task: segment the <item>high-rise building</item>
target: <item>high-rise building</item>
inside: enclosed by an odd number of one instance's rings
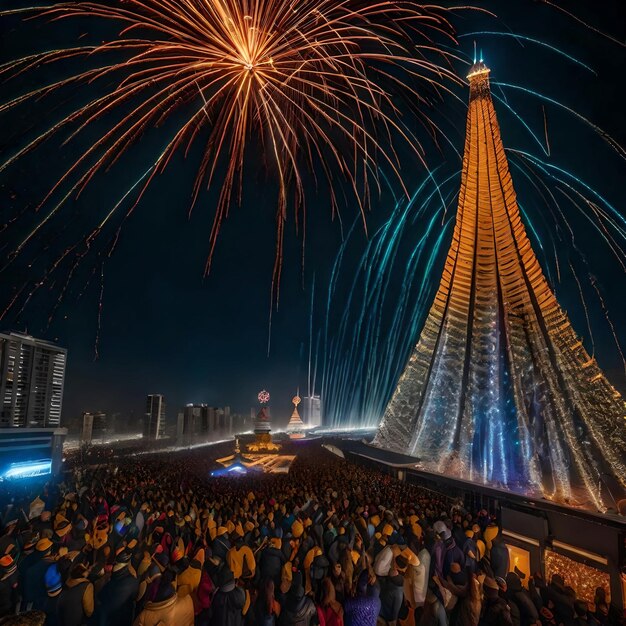
[[[0,427],[27,427],[42,428],[60,426],[67,354],[67,350],[52,343],[23,334],[12,332],[8,334],[0,334]]]
[[[456,223],[441,281],[421,334],[384,415],[375,443],[419,458],[424,469],[520,491],[526,494],[605,510],[623,496],[626,483],[626,429],[624,400],[605,378],[594,358],[589,355],[560,307],[534,253],[522,221],[490,91],[489,70],[482,62],[474,64],[468,76],[470,87],[466,140]]]
[[[208,416],[209,430],[212,432],[218,429],[219,426],[218,421],[217,408],[213,407],[208,407]]]
[[[211,431],[210,408],[207,404],[188,404],[184,407],[183,414],[183,435],[204,435]]]
[[[151,394],[147,396],[146,409],[144,424],[144,437],[151,439],[158,439],[164,436],[165,428],[165,402],[163,394]]]
[[[89,444],[92,442],[93,434],[93,430],[94,414],[85,411],[82,415],[81,443]]]
[[[314,395],[303,398],[302,409],[303,414],[302,417],[305,425],[310,428],[322,426],[321,411],[321,403],[319,395]]]
[[[177,415],[176,430],[176,440],[179,445],[183,444],[184,424],[184,411],[179,411]]]
[[[108,431],[107,417],[106,413],[100,411],[96,412],[83,412],[82,417],[82,422],[81,441],[84,443],[91,443],[94,438],[103,437]]]

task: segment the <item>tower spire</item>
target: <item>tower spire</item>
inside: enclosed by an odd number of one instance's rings
[[[480,58],[467,73],[470,88],[465,147],[456,222],[441,281],[420,337],[387,408],[376,439],[377,445],[419,457],[425,468],[544,497],[604,509],[615,505],[611,491],[617,496],[626,488],[626,429],[624,400],[607,381],[593,358],[588,355],[549,286],[531,246],[523,225],[490,91],[489,69]]]

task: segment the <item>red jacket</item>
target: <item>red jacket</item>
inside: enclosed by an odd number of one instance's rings
[[[337,613],[331,606],[321,607],[318,606],[317,609],[318,618],[321,626],[344,626],[343,612]]]

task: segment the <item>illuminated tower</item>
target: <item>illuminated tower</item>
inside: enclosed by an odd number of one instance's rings
[[[520,215],[490,91],[488,68],[481,62],[473,65],[469,74],[470,94],[462,175],[456,223],[441,282],[418,341],[384,415],[374,444],[416,456],[426,469],[562,501],[605,509],[623,496],[626,477],[625,401],[607,381],[593,358],[589,356],[549,286],[532,249]]]
[[[151,394],[147,396],[146,405],[146,410],[144,422],[144,437],[151,439],[158,439],[163,437],[165,430],[165,403],[163,394]]]
[[[292,439],[297,438],[304,438],[304,431],[305,426],[299,414],[298,409],[301,399],[298,394],[291,399],[294,407],[291,417],[286,429]]]
[[[269,411],[267,405],[270,399],[270,394],[265,390],[261,390],[257,396],[260,404],[261,408],[255,419],[254,426],[254,430],[255,438],[254,442],[248,445],[248,452],[274,452],[278,451],[280,447],[272,441],[271,430],[271,425]]]

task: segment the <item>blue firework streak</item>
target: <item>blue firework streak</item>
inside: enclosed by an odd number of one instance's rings
[[[426,178],[409,201],[397,203],[390,218],[370,239],[355,267],[351,267],[352,247],[358,245],[353,228],[337,257],[329,286],[323,342],[324,362],[321,384],[325,423],[333,428],[347,423],[369,426],[376,425],[391,388],[395,383],[411,347],[411,340],[420,328],[435,274],[431,270],[439,257],[440,248],[446,240],[452,221],[450,217],[441,222],[446,208],[456,194],[455,183],[458,172],[438,183],[434,173]],[[350,272],[353,278],[347,291],[339,287],[344,272]],[[337,321],[338,333],[331,330],[328,320]]]
[[[461,164],[457,153],[420,183],[409,201],[396,201],[392,215],[364,245],[353,227],[338,253],[332,272],[322,328],[322,371],[320,391],[325,425],[332,427],[376,427],[420,332],[439,281],[443,257],[448,247],[455,215],[449,208],[457,202]],[[611,334],[626,371],[619,334],[609,315],[602,289],[589,260],[591,251],[602,246],[626,271],[626,221],[623,212],[582,176],[559,163],[551,154],[546,109],[568,115],[580,128],[590,128],[609,148],[607,158],[625,159],[626,152],[613,137],[593,121],[559,99],[526,86],[494,81],[494,98],[517,126],[537,153],[516,147],[506,150],[517,184],[519,206],[532,244],[553,289],[561,296],[570,291],[568,303],[578,309],[579,334],[584,337],[591,354],[595,351],[594,331]],[[503,37],[541,47],[595,75],[592,67],[557,47],[524,35],[483,30],[466,36]],[[522,96],[543,109],[543,128],[538,129],[536,120],[527,119],[518,111]],[[357,264],[350,262],[360,250]]]

